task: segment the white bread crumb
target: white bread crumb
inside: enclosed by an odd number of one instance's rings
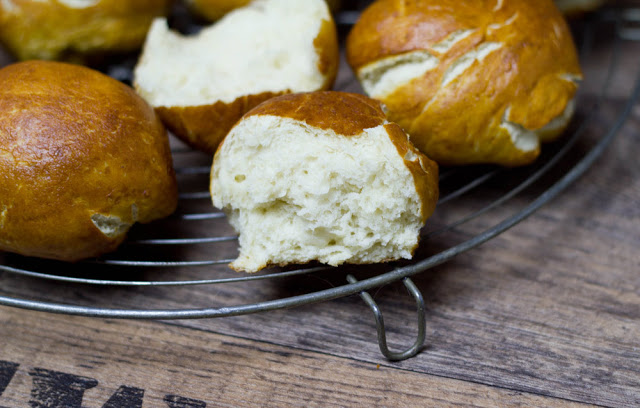
[[[150,28],[141,58],[135,69],[135,88],[153,107],[196,106],[212,104],[219,101],[229,104],[239,97],[267,92],[302,92],[322,89],[327,77],[319,69],[319,57],[313,43],[319,33],[324,20],[332,20],[325,0],[254,0],[248,6],[234,10],[217,22],[193,36],[185,36],[170,30],[164,17],[156,19]]]
[[[215,157],[211,177],[211,192],[214,205],[227,213],[230,222],[239,234],[240,255],[231,265],[234,269],[253,272],[270,265],[304,263],[315,260],[334,266],[344,263],[372,263],[403,258],[409,259],[418,244],[419,231],[423,224],[421,212],[422,204],[414,179],[383,125],[368,129],[355,136],[342,136],[329,129],[320,129],[290,118],[267,115],[255,115],[244,118],[230,132]]]

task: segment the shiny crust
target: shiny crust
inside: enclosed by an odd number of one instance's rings
[[[352,136],[361,134],[364,129],[376,127],[384,124],[387,120],[379,102],[360,94],[332,91],[320,91],[316,92],[291,94],[274,98],[260,105],[246,114],[245,117],[261,115],[267,115],[285,117],[304,122],[311,126],[325,130],[330,128],[337,134],[345,136]]]
[[[126,230],[109,238],[93,224],[91,217],[97,214],[118,217],[123,223],[148,222],[168,215],[175,210],[177,203],[177,189],[166,132],[151,108],[128,87],[98,72],[80,66],[51,62],[31,61],[8,66],[0,70],[0,249],[25,255],[72,261],[95,256],[115,249],[125,237]]]
[[[419,151],[410,143],[405,133],[397,124],[388,122],[379,102],[363,95],[336,91],[318,91],[314,92],[284,95],[270,99],[249,112],[244,117],[267,115],[288,118],[303,122],[310,126],[325,130],[331,130],[338,135],[347,137],[359,135],[366,129],[384,125],[391,141],[396,147],[406,166],[413,176],[417,192],[421,199],[423,223],[433,212],[438,199],[438,165]]]
[[[111,0],[100,0],[94,5],[84,8],[71,8],[54,0],[45,2],[33,0],[12,0],[0,2],[0,40],[18,59],[25,60],[30,59],[65,60],[82,61],[86,56],[95,54],[133,51],[141,47],[153,18],[166,14],[173,0],[139,0],[133,1]]]
[[[339,11],[340,11],[342,4],[342,0],[326,0],[326,2],[330,9],[332,13],[336,13]]]
[[[436,67],[380,98],[388,108],[388,117],[408,131],[414,144],[431,158],[442,164],[494,163],[510,166],[528,164],[538,156],[540,147],[527,151],[516,148],[503,124],[505,120],[531,130],[540,129],[562,113],[575,94],[578,85],[573,81],[581,78],[577,55],[570,32],[562,16],[551,1],[505,0],[487,1],[427,0],[378,0],[365,10],[347,39],[347,60],[358,74],[365,65],[390,57],[416,51],[427,51],[439,61]],[[487,43],[499,44],[499,48],[491,52],[481,61],[475,61],[460,75],[447,84],[442,84],[448,69],[461,57]],[[474,30],[444,51],[436,46],[451,35],[462,30]],[[550,139],[559,135],[563,129],[559,129]]]
[[[236,122],[246,113],[263,102],[275,96],[290,93],[290,89],[279,92],[266,92],[259,94],[252,94],[239,97],[230,103],[219,101],[209,105],[189,106],[156,107],[156,111],[164,123],[175,135],[186,143],[195,148],[214,155],[218,146]],[[326,78],[321,90],[330,89],[333,85],[338,71],[339,53],[335,23],[331,20],[323,20],[318,34],[313,42],[318,58],[318,69]]]

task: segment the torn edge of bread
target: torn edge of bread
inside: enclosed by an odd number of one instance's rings
[[[327,81],[327,74],[322,72],[322,58],[314,44],[322,29],[323,22],[333,20],[324,0],[309,0],[302,2],[294,2],[286,0],[254,0],[247,6],[234,10],[217,22],[193,36],[184,36],[169,29],[166,19],[160,17],[154,21],[149,31],[142,55],[135,69],[135,88],[153,107],[194,106],[208,105],[219,101],[229,103],[244,95],[252,95],[270,92],[302,92],[322,89]]]
[[[437,168],[424,168],[428,159],[415,149],[400,154],[386,122],[354,136],[339,135],[330,129],[321,129],[290,118],[267,115],[258,115],[245,118],[234,127],[216,155],[212,169],[211,188],[213,203],[227,213],[230,222],[239,234],[240,256],[230,265],[237,270],[254,272],[267,266],[316,261],[335,266],[344,263],[373,263],[411,257],[418,244],[419,232],[436,203],[423,203],[424,198],[417,190],[416,181],[407,163],[420,165],[423,171],[431,171],[432,187],[437,189]]]

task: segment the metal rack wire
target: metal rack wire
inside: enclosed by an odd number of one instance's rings
[[[71,265],[52,261],[35,260],[0,252],[0,305],[57,313],[98,317],[146,319],[188,319],[232,316],[292,307],[360,293],[376,314],[380,347],[384,355],[391,359],[402,359],[417,354],[424,340],[424,302],[408,278],[440,264],[493,238],[522,221],[556,196],[585,172],[602,153],[619,131],[640,97],[640,67],[635,74],[634,83],[613,116],[599,132],[600,136],[585,149],[584,134],[591,128],[607,100],[627,45],[640,41],[640,9],[620,7],[607,9],[576,25],[576,34],[583,62],[592,57],[597,33],[608,30],[611,34],[607,60],[589,91],[581,91],[578,97],[578,113],[567,135],[560,141],[544,148],[543,154],[534,165],[515,170],[484,166],[443,169],[440,179],[442,193],[436,212],[421,235],[424,248],[447,233],[456,237],[445,249],[434,252],[422,251],[412,262],[400,262],[376,267],[372,273],[369,267],[332,268],[316,266],[282,270],[273,269],[254,275],[240,275],[229,271],[225,265],[233,259],[237,250],[237,238],[224,220],[224,215],[211,207],[207,189],[211,158],[176,144],[173,152],[181,191],[179,209],[174,216],[147,226],[137,226],[120,250],[108,256]],[[238,304],[203,307],[159,308],[147,309],[115,308],[108,305],[84,305],[79,297],[63,290],[61,295],[45,293],[39,298],[24,295],[3,287],[5,281],[36,279],[55,289],[72,285],[142,288],[205,286],[255,282],[314,274],[329,270],[332,274],[343,276],[344,284],[289,297],[251,301],[240,299]],[[402,279],[418,305],[419,336],[414,345],[403,353],[393,353],[387,349],[381,313],[364,291]],[[352,77],[339,79],[338,88],[352,91],[357,85]],[[346,12],[336,17],[339,23],[346,25],[353,23],[354,12]],[[370,271],[360,282],[351,274],[355,271]],[[119,278],[124,270],[141,279]],[[211,246],[216,246],[216,257],[208,256]],[[511,214],[500,214],[508,202]],[[170,279],[148,279],[159,274]],[[144,292],[136,290],[134,296],[145,296]],[[580,144],[582,153],[575,154],[576,146]]]

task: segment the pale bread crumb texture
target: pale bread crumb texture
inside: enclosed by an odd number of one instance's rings
[[[319,68],[319,58],[314,42],[320,31],[322,22],[331,20],[331,16],[324,0],[293,1],[289,0],[254,0],[248,6],[234,10],[196,35],[187,37],[169,29],[166,19],[158,18],[153,23],[148,34],[141,58],[135,69],[135,88],[153,107],[194,106],[208,105],[219,101],[230,103],[242,96],[260,94],[266,92],[303,92],[321,89],[327,80]]]
[[[421,77],[426,73],[438,67],[440,60],[437,56],[425,50],[420,50],[392,56],[367,64],[358,70],[357,75],[367,95],[376,98],[384,98],[415,79]],[[494,42],[483,42],[475,49],[463,55],[451,64],[442,80],[441,87],[446,86],[461,75],[476,61],[481,62],[491,53],[501,48],[502,44]],[[460,30],[453,33],[442,41],[432,46],[432,49],[441,53],[445,53],[457,43],[472,34],[475,30]]]
[[[316,261],[335,266],[345,263],[372,263],[403,258],[410,259],[418,243],[420,229],[423,225],[421,213],[422,203],[411,174],[383,125],[368,129],[358,135],[347,137],[288,118],[264,115],[245,118],[236,125],[218,151],[212,168],[211,191],[214,205],[227,213],[230,222],[239,234],[240,255],[231,265],[234,269],[254,272],[267,266]]]
[[[481,62],[491,53],[503,47],[503,44],[495,42],[483,42],[474,49],[466,53],[453,62],[448,68],[444,75],[441,86],[445,87],[459,77],[476,62]]]
[[[108,238],[116,238],[125,235],[132,225],[132,224],[124,222],[117,216],[107,215],[96,213],[91,216],[91,220],[98,230]]]
[[[385,58],[365,66],[359,70],[358,75],[360,81],[363,88],[368,95],[375,98],[381,98],[391,93],[401,86],[406,84],[416,77],[420,77],[429,71],[437,67],[440,62],[439,59],[427,51],[414,51]]]
[[[568,102],[563,112],[548,123],[548,124],[541,128],[536,130],[535,132],[540,142],[547,142],[552,140],[567,127],[575,112],[576,108],[576,99],[575,97]]]

